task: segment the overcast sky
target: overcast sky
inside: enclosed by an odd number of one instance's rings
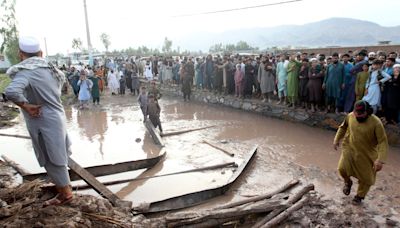
[[[290,24],[303,24],[333,17],[346,17],[371,21],[384,26],[395,26],[400,25],[400,18],[398,13],[400,9],[400,0],[381,0],[377,1],[369,0],[307,0],[286,4],[224,13],[186,17],[175,17],[176,15],[193,14],[204,12],[273,3],[286,0],[205,0],[198,1],[184,0],[149,0],[145,1],[127,0],[87,0],[88,14],[92,45],[99,50],[105,50],[99,38],[100,34],[104,32],[111,36],[111,45],[110,50],[145,45],[149,47],[161,48],[165,36],[175,41],[186,34],[196,31],[215,32],[226,30],[255,27],[266,27]],[[43,41],[46,36],[49,55],[72,52],[72,38],[80,38],[86,48],[87,44],[84,15],[83,0],[17,0],[17,6],[16,10],[20,35],[32,35]],[[173,41],[173,49],[180,45]],[[186,48],[181,46],[181,50]]]

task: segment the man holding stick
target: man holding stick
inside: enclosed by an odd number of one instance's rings
[[[62,86],[65,80],[64,74],[45,59],[42,56],[39,41],[32,37],[21,37],[19,40],[19,55],[21,62],[9,68],[7,72],[12,81],[5,91],[5,95],[7,99],[13,102],[21,108],[32,143],[39,165],[45,168],[49,176],[56,186],[58,193],[56,197],[45,202],[43,206],[56,205],[61,205],[70,202],[73,198],[67,166],[70,153],[69,148],[71,144],[67,134],[66,127],[65,113],[60,99]]]

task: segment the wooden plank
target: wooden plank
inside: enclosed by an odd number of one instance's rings
[[[164,147],[164,144],[162,139],[159,133],[158,133],[149,119],[147,119],[145,123],[145,125],[151,136],[156,144],[162,146],[160,147]]]
[[[118,173],[125,172],[153,167],[155,165],[165,157],[166,153],[163,149],[160,153],[160,155],[152,158],[145,159],[125,162],[113,164],[103,165],[83,168],[95,177],[115,174]],[[41,179],[47,179],[47,173],[42,173],[22,175],[25,180],[32,180],[40,178]],[[81,177],[74,172],[69,171],[70,179],[72,181],[81,180]]]
[[[173,132],[169,132],[160,134],[161,137],[164,137],[177,135],[191,132],[196,131],[202,130],[210,128],[216,127],[216,125],[212,125],[212,126],[203,127],[191,129],[178,131]]]
[[[30,136],[18,135],[14,134],[10,134],[0,133],[0,136],[11,137],[26,139],[31,139]]]
[[[115,206],[131,207],[132,206],[132,202],[125,201],[121,200],[113,193],[106,187],[102,184],[92,175],[87,171],[84,169],[71,158],[69,158],[69,165],[68,163],[69,168],[82,178],[86,183],[93,187],[93,189],[103,197],[107,199]]]
[[[220,147],[215,145],[216,144],[213,144],[205,140],[202,141],[202,142],[218,150],[219,150],[232,157],[234,157],[234,154]]]
[[[1,157],[7,164],[13,168],[22,176],[29,174],[30,173],[21,166],[17,163],[12,160],[6,156],[4,155],[1,156]]]

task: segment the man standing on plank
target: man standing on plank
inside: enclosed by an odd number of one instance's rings
[[[387,137],[382,122],[378,117],[374,115],[371,107],[367,102],[362,100],[355,102],[354,111],[347,115],[344,121],[339,128],[334,139],[334,149],[337,150],[340,142],[343,138],[342,147],[342,152],[338,166],[338,170],[344,181],[343,193],[346,195],[350,194],[352,183],[350,177],[355,177],[359,182],[357,193],[353,200],[353,204],[357,205],[360,204],[365,197],[371,187],[375,182],[377,172],[381,170],[387,156],[388,144]]]
[[[30,37],[21,37],[19,40],[19,55],[21,62],[9,68],[7,72],[12,81],[5,91],[6,97],[21,108],[37,159],[40,165],[46,169],[47,173],[56,186],[58,193],[56,197],[45,202],[45,206],[66,204],[71,201],[73,197],[67,168],[70,152],[69,148],[71,144],[66,131],[66,124],[65,113],[60,99],[62,86],[65,80],[65,75],[42,57],[42,53],[39,42],[36,38]]]

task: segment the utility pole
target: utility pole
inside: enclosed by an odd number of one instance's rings
[[[44,41],[46,54],[46,58],[48,58],[49,54],[48,53],[47,42],[46,37],[44,37]]]
[[[92,50],[92,46],[90,36],[89,24],[88,20],[87,7],[86,0],[83,0],[84,7],[85,19],[86,26],[87,40],[89,56],[89,65],[92,66],[93,66],[93,61]]]

